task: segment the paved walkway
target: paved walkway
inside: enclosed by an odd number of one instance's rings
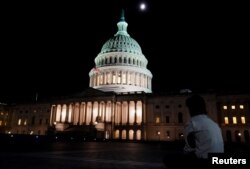
[[[0,163],[1,169],[68,169],[150,169],[164,169],[166,168],[163,162],[164,150],[165,149],[158,144],[127,143],[114,143],[108,142],[104,143],[100,142],[88,142],[86,143],[80,143],[72,145],[64,144],[53,145],[49,150],[42,150],[26,152],[10,152],[0,153]]]

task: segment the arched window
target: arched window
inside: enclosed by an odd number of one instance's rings
[[[109,139],[110,134],[108,133],[110,133],[107,129],[105,132],[105,139]]]
[[[126,129],[122,130],[122,139],[125,140],[126,138],[126,130],[124,130]]]
[[[114,139],[119,139],[119,130],[115,130],[114,135]]]
[[[127,63],[127,60],[125,56],[124,61],[124,63]]]
[[[122,63],[122,59],[123,58],[119,57],[119,63]]]
[[[241,134],[239,130],[236,130],[235,133],[235,141],[237,142],[241,142]]]
[[[115,56],[114,61],[114,63],[117,63],[117,58]]]
[[[136,133],[136,140],[141,140],[141,130],[137,130]]]
[[[226,133],[226,138],[227,142],[232,142],[232,135],[230,130],[227,130]]]
[[[128,62],[128,64],[131,64],[131,59],[129,57]]]
[[[108,62],[108,59],[106,57],[105,59],[105,64],[109,63]]]
[[[166,116],[166,123],[169,123],[170,121],[170,120],[169,116]]]
[[[112,57],[110,57],[109,60],[109,64],[113,63],[112,62]]]
[[[178,123],[183,123],[183,116],[181,112],[179,112],[178,115]]]
[[[133,140],[134,138],[134,131],[133,130],[129,130],[129,140]]]
[[[133,64],[135,64],[135,59],[133,59]]]
[[[247,130],[245,130],[244,133],[245,142],[248,143],[249,143],[250,140],[249,135],[249,131]]]
[[[139,66],[139,62],[138,59],[136,64],[138,65],[136,66]]]

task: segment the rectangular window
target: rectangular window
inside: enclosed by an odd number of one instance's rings
[[[229,120],[228,117],[224,117],[224,122],[225,124],[229,124]]]
[[[169,116],[166,116],[166,123],[169,123]]]
[[[125,84],[126,84],[126,73],[124,71],[122,74],[122,83]]]
[[[27,119],[24,120],[24,125],[27,125]]]
[[[117,73],[113,72],[112,79],[112,83],[115,84],[116,82],[116,74]]]
[[[240,109],[244,109],[244,105],[240,105],[240,107],[239,105]]]
[[[157,124],[160,123],[160,117],[156,117],[156,122]]]
[[[102,85],[103,83],[103,75],[99,75],[100,80],[99,78],[99,84]]]
[[[121,84],[121,73],[118,73],[117,82],[119,84]]]
[[[233,124],[237,124],[237,118],[235,117],[233,117]]]
[[[21,118],[19,118],[18,121],[18,125],[21,125]]]
[[[131,85],[131,75],[128,71],[127,77],[128,75],[127,80],[128,80],[127,84],[130,85]]]
[[[36,124],[35,123],[35,116],[33,116],[31,122],[32,125]]]
[[[170,137],[170,131],[167,131],[166,133],[168,140]]]
[[[227,110],[227,106],[225,104],[223,107],[224,110]]]
[[[135,79],[135,74],[133,73],[131,73],[130,79],[131,77],[130,82],[133,86],[135,84],[135,80],[134,77]]]
[[[108,75],[108,79],[107,77],[108,81],[107,79],[109,85],[110,83],[111,85],[111,73],[109,71]]]
[[[235,105],[233,105],[232,104],[231,109],[235,109]]]
[[[241,118],[241,122],[242,124],[246,124],[245,117],[243,115]]]

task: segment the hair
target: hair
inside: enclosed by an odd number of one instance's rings
[[[188,107],[190,115],[191,115],[191,117],[202,114],[207,114],[206,108],[206,104],[204,98],[199,95],[195,94],[196,95],[193,95],[188,98],[187,98],[186,102],[186,106]]]

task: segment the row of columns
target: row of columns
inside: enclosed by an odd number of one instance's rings
[[[51,110],[50,125],[57,123],[72,123],[75,125],[88,125],[100,122],[114,122],[115,125],[125,125],[130,124],[130,125],[135,123],[140,125],[142,123],[144,116],[143,111],[143,106],[142,101],[127,101],[115,102],[109,101],[105,102],[103,101],[99,102],[95,101],[91,102],[84,102],[78,103],[62,104],[52,105]]]
[[[133,85],[142,87],[147,88],[151,90],[151,78],[144,74],[140,73],[132,72],[114,71],[112,72],[103,72],[101,73],[97,72],[90,77],[90,87],[99,86],[99,85],[116,84]]]
[[[118,129],[114,131],[114,137],[112,138],[116,139],[129,140],[141,140],[142,138],[142,131],[140,129],[136,130],[131,130],[133,129],[128,130],[122,129],[124,130],[118,130]]]

